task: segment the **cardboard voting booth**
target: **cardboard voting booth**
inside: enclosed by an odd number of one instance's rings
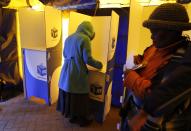
[[[62,18],[61,17],[61,11],[58,10],[51,7],[45,7],[44,11],[36,11],[29,8],[22,8],[18,10],[18,19],[19,25],[21,46],[23,54],[23,62],[24,82],[25,96],[28,100],[33,96],[43,99],[47,104],[51,104],[57,101],[58,93],[58,82],[60,71],[62,51],[61,34],[62,25],[61,22]]]
[[[45,7],[45,10],[41,12],[32,10],[28,8],[23,8],[18,10],[21,46],[23,53],[23,61],[24,77],[25,97],[28,99],[33,96],[44,99],[47,104],[50,104],[56,102],[58,95],[58,83],[61,66],[62,56],[62,50],[61,37],[63,37],[61,34],[62,27],[64,31],[62,20],[61,12],[51,7]],[[79,24],[84,20],[89,21],[93,24],[96,35],[91,45],[92,55],[95,59],[100,60],[103,64],[103,69],[99,70],[89,67],[89,77],[90,93],[90,97],[92,101],[91,107],[95,114],[97,121],[103,122],[110,109],[111,101],[112,77],[114,62],[114,58],[117,40],[118,28],[119,16],[114,12],[112,12],[111,16],[90,16],[74,12],[70,12],[68,24],[68,35],[69,35],[75,32]]]
[[[92,102],[91,106],[94,111],[97,121],[102,122],[103,122],[110,109],[111,104],[111,100],[112,78],[114,62],[114,59],[116,46],[118,31],[119,16],[113,11],[111,15],[112,16],[90,16],[74,12],[71,12],[69,18],[69,35],[75,32],[79,24],[85,20],[91,22],[94,28],[95,32],[95,37],[92,42],[91,46],[92,54],[93,58],[94,58],[102,62],[103,66],[102,70],[97,70],[91,67],[87,67],[89,68],[89,75],[90,97],[92,101]]]

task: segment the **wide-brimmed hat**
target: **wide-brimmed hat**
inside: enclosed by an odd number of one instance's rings
[[[189,19],[188,14],[184,6],[180,4],[176,3],[167,3],[159,6],[153,11],[148,20],[147,20],[143,22],[143,26],[150,29],[159,29],[174,30],[178,31],[191,30],[191,23],[189,23]]]

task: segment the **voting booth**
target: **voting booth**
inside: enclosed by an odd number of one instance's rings
[[[110,111],[111,101],[112,78],[114,62],[116,45],[117,41],[118,30],[119,16],[113,11],[112,10],[111,16],[90,16],[74,12],[71,12],[69,16],[69,20],[68,35],[69,35],[75,32],[79,24],[85,20],[91,22],[94,28],[95,33],[95,37],[92,41],[91,47],[92,53],[93,58],[102,62],[103,66],[102,70],[97,70],[92,67],[88,66],[89,72],[89,83],[90,91],[89,95],[91,99],[91,107],[95,116],[97,121],[102,122],[104,121],[105,117],[108,113]]]
[[[66,26],[68,29],[65,28],[61,11],[51,7],[45,7],[44,11],[35,11],[31,9],[27,8],[23,8],[18,10],[19,25],[21,46],[23,54],[23,62],[25,98],[30,99],[32,96],[43,99],[47,104],[51,104],[56,102],[58,97],[58,82],[60,74],[61,66],[64,62],[64,58],[62,58],[62,53],[64,45],[64,39],[62,42],[62,38],[67,36],[75,32],[79,24],[83,21],[90,21],[94,28],[96,34],[94,39],[91,45],[92,52],[92,56],[103,63],[103,69],[99,70],[89,67],[89,83],[90,87],[91,109],[95,116],[97,121],[103,122],[110,109],[111,101],[112,78],[116,46],[118,30],[119,16],[114,12],[111,13],[111,16],[90,16],[74,12],[70,12],[68,17],[68,21]],[[66,36],[62,35],[67,31]]]
[[[30,8],[24,8],[18,9],[18,17],[20,37],[21,45],[23,56],[24,88],[26,98],[29,99],[33,96],[43,99],[47,104],[51,104],[57,102],[58,92],[58,82],[60,70],[61,63],[62,49],[62,45],[61,41],[62,37],[61,32],[62,27],[61,20],[61,11],[51,7],[45,7],[44,11],[36,11]]]

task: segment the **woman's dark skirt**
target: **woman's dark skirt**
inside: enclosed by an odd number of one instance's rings
[[[59,89],[59,96],[57,106],[57,110],[61,112],[65,117],[71,117],[69,118],[76,117],[84,118],[87,117],[89,114],[88,115],[89,111],[89,98],[88,94],[78,94],[68,93],[64,91],[61,89]]]

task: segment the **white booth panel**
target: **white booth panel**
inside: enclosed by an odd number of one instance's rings
[[[113,61],[115,56],[114,57],[115,53],[116,47],[118,35],[119,18],[118,14],[113,11],[112,12],[110,23],[110,33],[108,33],[109,35],[108,53],[107,61],[110,62],[108,61]],[[111,94],[112,90],[112,82],[107,86],[109,86],[107,90],[106,89],[105,100],[105,105],[104,116],[105,116],[109,113],[111,105],[112,93]],[[110,65],[107,70],[108,70],[108,72],[113,69],[114,64],[113,66]]]
[[[94,28],[96,34],[94,39],[93,40],[91,45],[92,53],[93,58],[94,58],[102,62],[103,64],[103,69],[99,71],[104,73],[106,72],[108,55],[108,45],[110,36],[111,20],[111,16],[107,16],[93,17],[78,13],[74,12],[72,12],[70,13],[69,30],[69,35],[75,32],[79,24],[84,21],[90,21],[92,24]],[[93,68],[89,68],[92,69],[93,71]],[[118,26],[117,27],[118,29]]]
[[[84,21],[88,21],[91,22],[91,16],[86,15],[74,12],[72,12],[70,13],[69,22],[69,33],[68,34],[70,35],[75,32],[76,32],[78,25]]]
[[[45,38],[45,27],[44,12],[35,11],[30,8],[22,8],[18,10],[19,21],[19,25],[20,31],[21,48],[32,49],[40,50],[44,50],[46,49]]]
[[[50,103],[52,104],[57,102],[58,98],[59,86],[58,88],[59,79],[61,71],[61,66],[60,66],[56,68],[52,75],[51,83],[50,88],[51,86],[50,91]]]
[[[46,26],[46,47],[49,48],[54,47],[60,42],[62,35],[61,37],[62,32],[61,34],[62,28],[62,16],[61,11],[49,6],[46,6],[45,9],[45,16],[46,24],[45,22]]]
[[[110,27],[110,31],[109,44],[109,48],[108,46],[109,50],[108,57],[108,61],[110,61],[114,56],[117,42],[118,34],[119,19],[119,15],[113,11],[112,12]]]
[[[110,32],[110,25],[111,17],[109,16],[106,16],[102,17],[92,17],[92,22],[95,32],[95,38],[93,40],[91,46],[93,59],[94,57],[97,60],[101,61],[103,65],[103,67],[101,71],[101,72],[105,73],[106,71],[107,65],[106,67],[107,63],[108,51],[108,47]]]

